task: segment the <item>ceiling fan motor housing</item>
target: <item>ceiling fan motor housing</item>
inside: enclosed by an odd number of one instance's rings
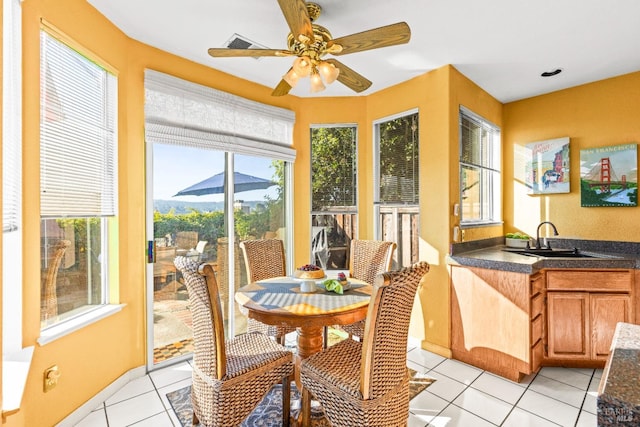
[[[312,40],[302,35],[297,38],[291,33],[288,34],[287,42],[289,50],[293,52],[298,56],[306,56],[310,57],[312,61],[317,61],[326,54],[329,53],[327,48],[328,44],[332,39],[331,33],[326,28],[316,24],[312,24],[314,39]]]

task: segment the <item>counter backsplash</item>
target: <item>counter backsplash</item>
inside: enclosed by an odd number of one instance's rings
[[[563,249],[567,249],[578,248],[585,251],[640,255],[640,242],[607,241],[603,240],[593,240],[570,238],[549,237],[548,240],[552,248]],[[450,255],[454,255],[466,252],[504,244],[504,236],[459,243],[452,243],[450,246]]]

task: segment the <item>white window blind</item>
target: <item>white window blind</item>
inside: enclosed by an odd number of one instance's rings
[[[177,144],[194,147],[211,149],[255,156],[272,157],[291,162],[295,160],[295,150],[291,148],[295,113],[289,110],[260,103],[152,70],[145,70],[145,136],[147,141],[156,143]]]
[[[501,176],[500,131],[498,127],[465,107],[460,106],[459,124],[460,128],[460,202],[461,210],[460,218],[461,224],[467,225],[493,223],[501,221]]]
[[[418,112],[412,114],[399,116],[376,124],[376,131],[378,136],[379,156],[379,201],[385,204],[419,204],[419,145]]]
[[[5,17],[3,24],[3,48],[4,56],[2,77],[3,93],[2,99],[3,105],[3,124],[2,135],[3,163],[2,168],[3,202],[2,210],[3,226],[3,232],[17,231],[20,225],[21,199],[21,109],[21,49],[20,6],[18,2],[3,2]]]
[[[117,136],[117,80],[115,76],[42,30],[41,35],[41,153],[41,216],[45,218],[66,217],[110,216],[116,215],[117,207]]]

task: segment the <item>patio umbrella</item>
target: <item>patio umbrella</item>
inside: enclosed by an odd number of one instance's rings
[[[224,193],[225,179],[225,172],[221,172],[176,193],[173,197],[180,196],[195,195],[197,196],[211,194],[220,194]],[[234,193],[268,188],[277,184],[269,180],[245,174],[238,172],[234,172]]]

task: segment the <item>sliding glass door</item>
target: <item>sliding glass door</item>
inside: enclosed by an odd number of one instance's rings
[[[294,111],[260,103],[152,70],[145,70],[145,133],[147,161],[146,229],[147,235],[147,298],[149,302],[147,327],[148,363],[150,369],[161,363],[187,357],[192,349],[191,322],[184,280],[174,266],[175,256],[186,256],[196,261],[209,263],[215,270],[225,312],[224,325],[227,337],[243,331],[247,321],[234,308],[234,290],[246,281],[238,242],[246,238],[281,237],[289,248],[291,239],[287,224],[291,196],[286,184],[291,180],[289,166],[295,159],[295,151],[292,146]]]
[[[224,313],[225,331],[228,337],[244,332],[246,328],[246,318],[238,309],[233,299],[235,290],[246,283],[246,270],[239,245],[242,240],[261,238],[281,238],[288,246],[285,206],[287,163],[281,160],[236,154],[215,150],[152,142],[148,153],[152,172],[148,177],[151,196],[150,204],[149,241],[153,256],[149,265],[149,346],[153,348],[150,365],[164,364],[188,357],[193,350],[191,314],[189,310],[188,293],[182,276],[174,265],[175,256],[182,256],[211,265],[216,273]]]

